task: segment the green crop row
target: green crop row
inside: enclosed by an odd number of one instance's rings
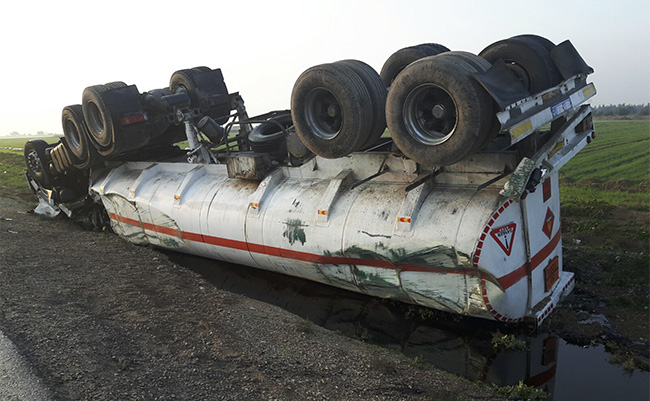
[[[622,206],[639,210],[648,210],[650,206],[650,120],[640,120],[628,121],[595,121],[596,139],[564,166],[560,172],[562,204],[577,206],[596,200],[614,206]]]
[[[26,142],[31,139],[42,139],[49,143],[53,144],[58,142],[61,136],[36,137],[26,136],[24,137],[11,137],[7,138],[3,137],[0,137],[0,148],[23,148]]]

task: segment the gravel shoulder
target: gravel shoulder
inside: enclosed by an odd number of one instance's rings
[[[473,383],[429,366],[424,368],[402,355],[348,338],[312,324],[277,307],[215,288],[197,274],[173,263],[164,255],[152,249],[133,245],[108,232],[88,232],[64,218],[49,220],[27,212],[34,204],[0,196],[0,215],[12,220],[0,219],[0,329],[27,363],[27,367],[55,400],[344,400],[502,400],[486,386]]]

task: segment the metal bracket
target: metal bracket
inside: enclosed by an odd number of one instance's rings
[[[477,192],[498,181],[504,178],[509,175],[512,171],[506,166],[504,169],[504,172],[496,177],[493,178],[482,184],[477,187]]]
[[[189,171],[176,191],[175,190],[173,204],[175,208],[179,208],[187,190],[190,185],[196,180],[207,174],[206,170],[203,165],[198,165]]]
[[[393,232],[395,236],[409,237],[413,235],[413,221],[421,206],[425,199],[431,191],[434,184],[433,180],[429,179],[408,192],[407,192],[398,213]]]
[[[352,170],[345,170],[340,172],[337,176],[330,181],[329,185],[319,203],[315,221],[316,224],[320,226],[325,226],[329,225],[329,216],[334,203],[341,191],[342,187],[349,184],[352,179]]]
[[[388,171],[388,166],[385,164],[386,160],[384,160],[378,172],[366,178],[351,185],[350,189],[353,189],[369,181],[382,175]]]
[[[212,159],[210,152],[199,140],[198,135],[198,131],[194,125],[191,120],[186,119],[184,122],[185,124],[185,131],[188,142],[190,149],[188,153],[188,162],[193,163],[210,163]],[[179,115],[183,112],[178,111]]]
[[[577,111],[575,115],[560,128],[557,133],[550,138],[532,158],[524,157],[514,171],[512,175],[500,193],[507,198],[518,201],[525,192],[530,176],[536,168],[542,168],[542,175],[540,181],[544,179],[548,171],[558,170],[583,148],[585,147],[592,137],[593,129],[588,129],[583,132],[576,132],[576,128],[591,112],[591,107],[585,104]]]
[[[560,117],[568,115],[575,110],[582,104],[596,94],[595,86],[591,83],[587,84],[585,75],[576,75],[559,85],[507,107],[505,111],[496,114],[502,125],[502,129],[509,132],[511,144],[515,144],[543,126]]]
[[[250,199],[248,211],[248,215],[255,218],[259,217],[260,206],[264,200],[267,194],[274,188],[284,179],[284,175],[281,169],[276,169],[262,180],[257,189],[253,194]]]
[[[129,191],[129,194],[127,194],[127,200],[132,201],[130,202],[135,202],[136,193],[138,188],[143,184],[141,183],[148,181],[148,176],[152,175],[157,173],[160,167],[157,163],[153,163],[142,170],[140,174],[133,184]]]
[[[429,180],[431,180],[435,177],[442,173],[442,169],[438,169],[430,173],[424,175],[418,176],[414,182],[410,184],[405,188],[405,192],[409,192],[423,184]]]

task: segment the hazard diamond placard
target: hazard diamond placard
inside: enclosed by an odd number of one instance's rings
[[[542,229],[543,233],[550,239],[552,234],[554,222],[554,215],[550,208],[547,208],[547,210]]]
[[[513,244],[516,230],[516,223],[511,223],[506,225],[492,229],[490,232],[491,237],[492,237],[506,254],[508,256],[510,256],[512,249]]]

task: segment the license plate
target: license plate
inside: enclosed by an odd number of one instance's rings
[[[570,98],[569,98],[557,104],[551,108],[553,117],[557,117],[562,114],[566,111],[570,110],[573,106]]]
[[[545,287],[545,293],[551,290],[554,284],[558,281],[559,277],[559,257],[556,257],[550,260],[548,266],[544,269]]]

